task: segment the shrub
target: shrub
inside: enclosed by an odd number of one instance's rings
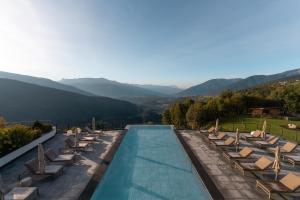
[[[43,133],[47,133],[51,131],[52,129],[52,125],[48,124],[42,124],[41,122],[37,121],[35,121],[32,127],[32,129],[36,130],[36,129],[41,131]]]
[[[35,139],[40,137],[42,132],[38,129],[33,129],[29,127],[22,125],[17,124],[7,128],[4,128],[0,129],[0,156],[2,156],[29,143]]]

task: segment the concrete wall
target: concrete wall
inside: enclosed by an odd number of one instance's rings
[[[42,135],[42,136],[28,144],[6,155],[0,158],[0,168],[17,158],[22,155],[36,147],[38,144],[42,143],[55,136],[56,132],[56,127],[53,127],[53,130],[50,132]]]

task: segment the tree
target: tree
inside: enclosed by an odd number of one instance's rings
[[[172,119],[173,124],[178,128],[185,128],[186,126],[186,111],[187,111],[185,106],[183,106],[185,105],[179,102],[177,102],[174,106],[171,113]]]
[[[171,114],[170,109],[169,111],[168,109],[164,111],[162,118],[162,123],[168,125],[172,124]]]
[[[6,123],[6,121],[4,117],[0,116],[0,128],[4,128]]]
[[[207,120],[206,115],[206,111],[203,103],[199,102],[197,102],[191,106],[187,112],[186,117],[187,124],[189,128],[193,129],[197,129],[201,127],[206,121]]]

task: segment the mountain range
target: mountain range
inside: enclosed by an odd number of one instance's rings
[[[268,75],[256,75],[245,78],[223,79],[225,78],[216,79],[212,79],[202,83],[183,90],[175,86],[148,85],[123,83],[102,78],[89,78],[63,79],[58,82],[49,79],[37,77],[16,74],[5,72],[0,72],[0,78],[10,79],[42,86],[88,96],[100,96],[113,98],[117,99],[128,100],[130,99],[133,102],[140,101],[137,99],[154,98],[174,98],[192,96],[203,96],[216,95],[225,90],[241,90],[253,87],[262,84],[270,82],[288,79],[292,77],[300,76],[300,69],[296,69],[276,74]]]
[[[63,79],[59,82],[66,85],[69,85],[88,92],[98,96],[103,96],[120,99],[125,99],[135,97],[160,97],[169,95],[173,93],[174,95],[177,91],[181,90],[173,86],[166,86],[144,85],[132,84],[122,83],[102,78],[79,78],[77,79]]]
[[[252,76],[242,79],[213,79],[200,84],[189,88],[175,95],[178,97],[195,96],[203,96],[216,95],[220,93],[225,90],[234,90],[232,91],[247,89],[261,84],[268,83],[276,81],[282,81],[290,79],[296,77],[300,76],[300,69],[293,69],[295,70],[286,71],[281,73],[269,75],[256,75]]]
[[[22,75],[13,73],[4,72],[0,71],[0,78],[9,79],[15,80],[27,83],[29,83],[41,86],[57,89],[81,94],[91,96],[92,94],[88,92],[81,90],[72,86],[66,85],[60,83],[49,79],[37,77],[30,76],[26,75]]]
[[[50,120],[60,123],[66,124],[67,123],[84,123],[91,120],[91,117],[95,117],[99,120],[115,121],[114,122],[121,121],[128,122],[128,120],[133,119],[137,120],[141,112],[139,107],[131,103],[106,97],[90,96],[80,94],[61,90],[18,81],[10,79],[4,79],[0,78],[0,89],[1,93],[0,104],[0,116],[4,116],[8,121],[16,121],[35,120],[39,119]]]

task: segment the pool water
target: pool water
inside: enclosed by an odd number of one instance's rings
[[[111,200],[163,200],[181,200],[185,199],[190,200],[204,200],[211,199],[209,193],[194,169],[191,162],[184,151],[171,126],[140,126],[130,126],[128,131],[123,140],[113,160],[109,166],[91,199],[94,200],[102,200],[106,199]]]

